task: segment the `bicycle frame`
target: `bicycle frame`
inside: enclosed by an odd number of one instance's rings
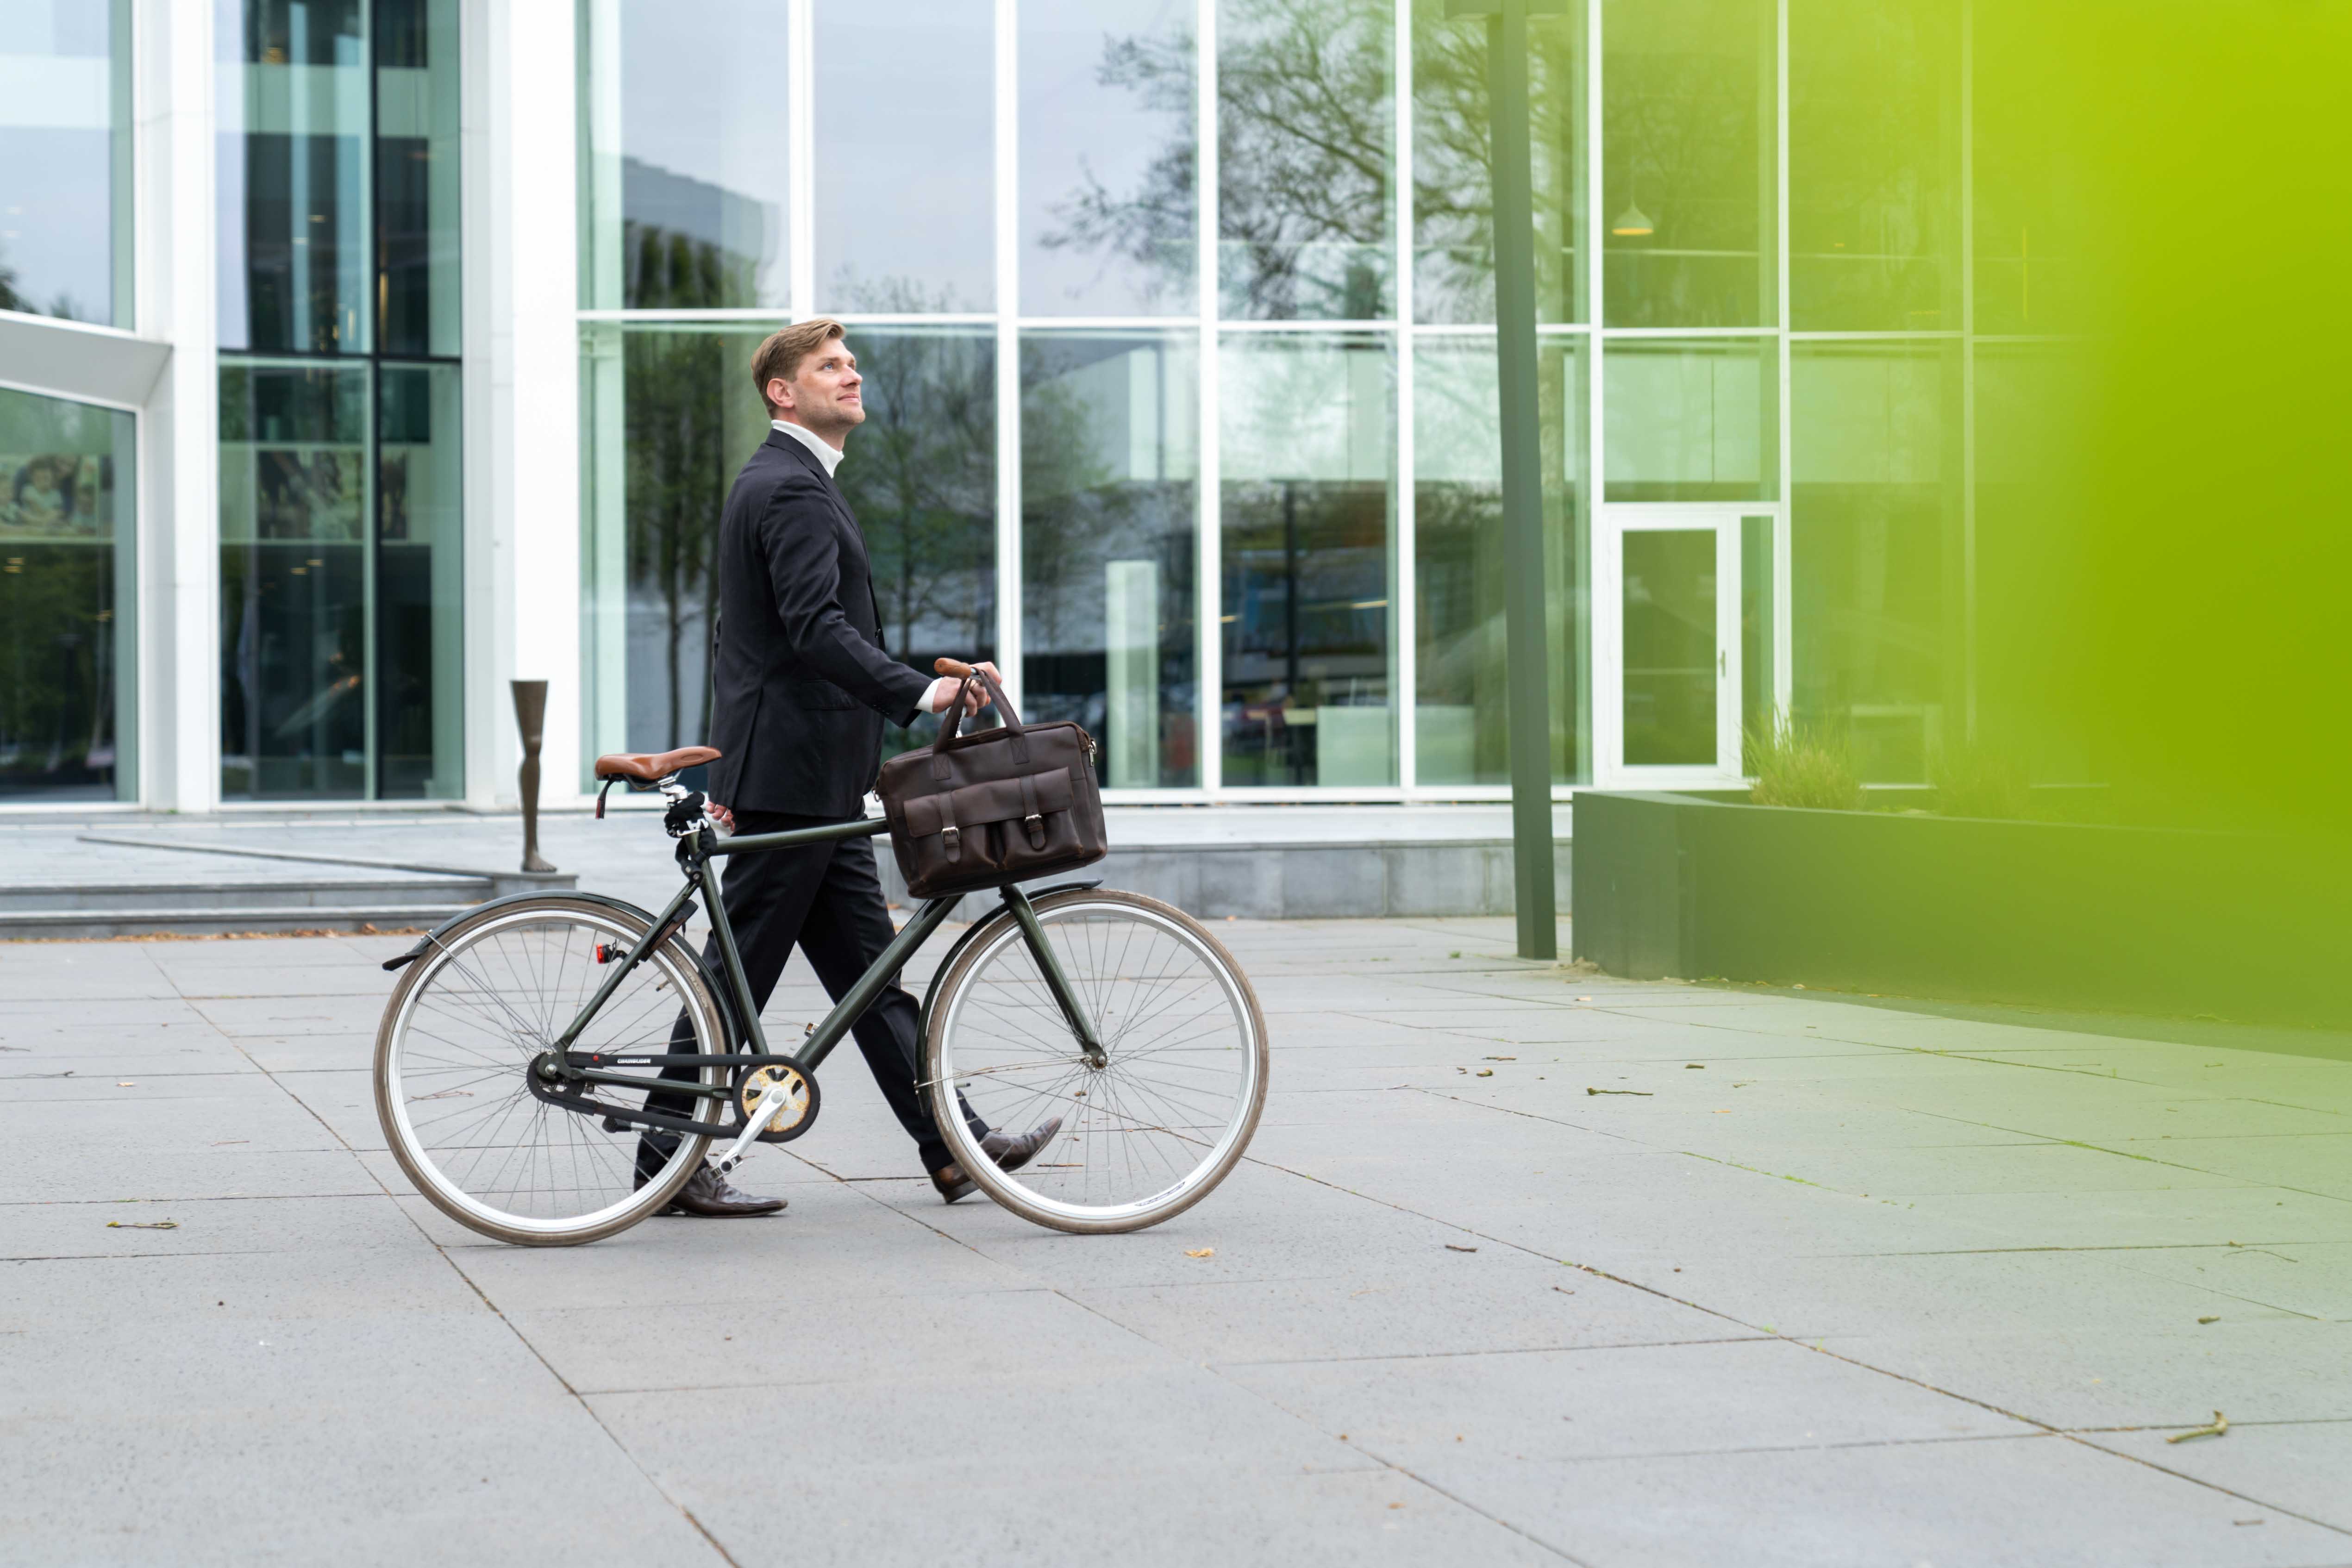
[[[678,893],[655,919],[646,938],[628,950],[549,1052],[561,1065],[561,1076],[572,1082],[622,1085],[701,1097],[733,1097],[730,1091],[687,1082],[643,1078],[603,1070],[605,1063],[635,1067],[704,1066],[718,1063],[740,1067],[787,1065],[812,1080],[816,1070],[961,900],[961,895],[928,900],[793,1053],[771,1053],[725,907],[715,862],[722,858],[887,833],[887,820],[862,819],[804,829],[721,838],[702,825],[681,836],[678,859],[687,879]],[[707,1053],[635,1052],[576,1061],[571,1046],[630,972],[683,925],[698,891],[706,901],[726,987],[750,1051]],[[1102,1066],[1104,1053],[1082,1002],[1069,985],[1025,894],[1011,884],[999,890],[1087,1061]],[[741,1161],[789,1093],[788,1083],[772,1083],[742,1124],[724,1128],[692,1123],[698,1135],[734,1136],[734,1143],[715,1163],[723,1175]],[[650,1113],[637,1112],[630,1118],[650,1126],[676,1120],[643,1121]],[[612,1108],[583,1103],[571,1109],[603,1112]]]

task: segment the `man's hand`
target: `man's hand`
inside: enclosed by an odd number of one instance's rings
[[[735,819],[728,809],[715,801],[706,800],[706,816],[724,831],[730,834],[735,831]]]
[[[944,712],[966,683],[961,677],[945,676],[935,681],[920,705],[922,711],[937,714]],[[985,688],[975,683],[964,697],[964,713],[966,716],[975,714],[988,700]],[[980,662],[974,667],[986,673],[1002,686],[1002,675],[992,662]]]

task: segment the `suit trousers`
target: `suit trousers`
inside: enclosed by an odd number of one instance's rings
[[[853,838],[727,858],[722,873],[722,898],[755,1007],[763,1010],[796,944],[827,993],[836,1000],[856,984],[897,936],[879,883],[873,839]],[[852,1027],[852,1033],[893,1113],[917,1144],[925,1169],[935,1171],[953,1163],[917,1082],[919,1011],[917,1002],[894,978]],[[744,835],[788,831],[846,819],[747,810],[736,812],[736,831]],[[678,1142],[675,1134],[650,1130],[642,1134],[640,1170],[657,1170]],[[692,1097],[656,1093],[648,1096],[646,1108],[679,1115],[694,1115]],[[682,1012],[672,1038],[672,1051],[691,1051],[691,1027]],[[725,970],[714,938],[706,945],[705,960],[723,985]],[[975,1135],[985,1135],[988,1127],[965,1105],[965,1116]],[[673,1066],[661,1076],[692,1080],[698,1069]],[[788,1054],[799,1040],[771,1040],[771,1051]]]

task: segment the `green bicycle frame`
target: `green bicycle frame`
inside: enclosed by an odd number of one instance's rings
[[[881,836],[889,831],[887,820],[861,819],[785,831],[720,838],[701,827],[683,839],[680,857],[688,880],[654,922],[646,938],[631,948],[557,1040],[552,1050],[564,1054],[632,969],[684,923],[690,900],[698,891],[705,897],[728,992],[734,1002],[750,1051],[728,1053],[728,1061],[744,1065],[790,1065],[807,1077],[819,1066],[954,908],[961,895],[928,900],[862,976],[836,1002],[794,1052],[771,1053],[723,901],[715,861],[727,856],[763,852],[837,840]],[[1026,895],[1016,886],[1001,890],[1049,988],[1090,1063],[1101,1065],[1102,1049],[1082,1002],[1069,985]],[[693,1094],[698,1086],[667,1081],[656,1082],[575,1067],[586,1080]],[[699,1065],[709,1059],[697,1053],[629,1053],[630,1066]]]

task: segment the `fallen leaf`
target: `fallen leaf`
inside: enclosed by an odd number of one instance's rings
[[[1187,1257],[1198,1259],[1209,1258],[1214,1255],[1214,1250],[1213,1247],[1192,1249],[1187,1249],[1185,1253]]]
[[[1478,1249],[1475,1246],[1463,1246],[1455,1244],[1448,1243],[1444,1245],[1447,1249],[1459,1252],[1471,1253],[1475,1253]]]
[[[1494,1076],[1494,1072],[1492,1069],[1482,1069],[1477,1071],[1475,1075],[1483,1078],[1486,1078]]]
[[[1388,1507],[1391,1511],[1403,1509],[1406,1505],[1401,1501],[1396,1501],[1389,1504]]]
[[[1704,1070],[1705,1064],[1697,1063],[1685,1063],[1685,1070]]]
[[[1515,1056],[1489,1055],[1483,1059],[1491,1061],[1514,1061],[1518,1059]]]
[[[118,1221],[108,1221],[108,1228],[156,1229],[166,1230],[179,1228],[178,1222],[170,1220],[152,1222],[127,1222]]]
[[[2166,1438],[2167,1444],[2176,1444],[2200,1437],[2221,1437],[2226,1435],[2230,1426],[2227,1419],[2221,1411],[2215,1410],[2213,1422],[2209,1426],[2191,1429],[2172,1435]]]
[[[117,1082],[117,1087],[130,1087],[136,1086],[136,1081],[121,1081]]]
[[[1589,1002],[1594,999],[1592,996],[1579,996],[1575,999],[1580,1002]]]
[[[1650,1092],[1607,1090],[1588,1086],[1587,1091],[1588,1095],[1613,1094],[1634,1095],[1644,1097],[1653,1097]]]
[[[2200,1324],[2209,1324],[2220,1321],[2218,1315],[2200,1316],[2197,1320]]]

